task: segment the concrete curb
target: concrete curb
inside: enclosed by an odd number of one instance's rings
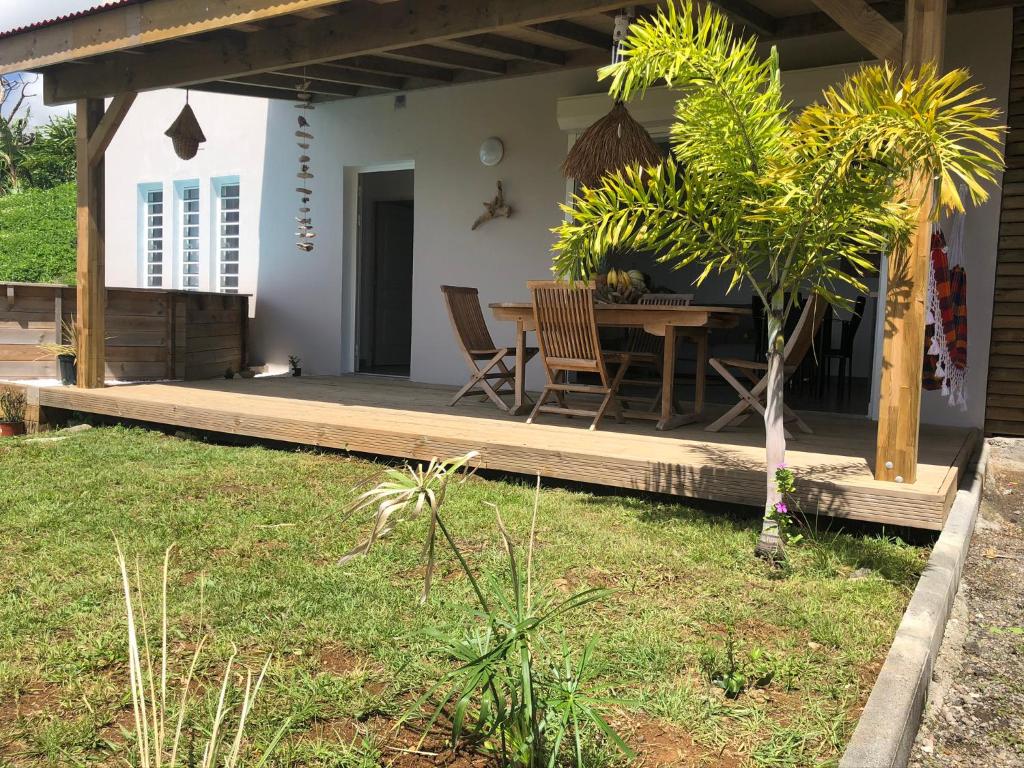
[[[989,452],[988,443],[982,442],[981,450],[969,465],[959,488],[948,518],[910,601],[883,666],[850,742],[840,762],[840,768],[900,768],[907,765],[911,749],[919,727],[934,663],[943,639],[945,628],[958,588],[980,504]]]

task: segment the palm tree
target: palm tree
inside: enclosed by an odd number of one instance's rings
[[[765,415],[767,468],[765,518],[757,552],[777,558],[784,554],[778,516],[786,512],[776,471],[785,462],[785,436],[782,419],[784,327],[798,291],[808,291],[841,306],[843,285],[865,292],[861,277],[872,269],[872,254],[906,248],[925,197],[919,191],[934,186],[935,216],[942,209],[964,209],[957,185],[962,182],[972,203],[980,203],[1001,165],[1001,128],[990,100],[980,97],[963,69],[940,75],[932,68],[899,74],[886,66],[864,67],[839,87],[827,89],[819,102],[794,115],[783,97],[777,53],[762,61],[756,54],[756,39],[737,36],[723,15],[709,7],[701,13],[685,0],[633,25],[623,47],[622,60],[599,71],[615,100],[628,100],[662,80],[679,95],[671,131],[671,156],[656,168],[631,167],[605,177],[595,188],[585,188],[565,209],[568,219],[557,229],[553,271],[571,279],[592,275],[607,252],[623,248],[656,252],[658,261],[677,267],[699,264],[698,286],[711,272],[731,275],[730,290],[745,282],[766,306],[768,380]]]

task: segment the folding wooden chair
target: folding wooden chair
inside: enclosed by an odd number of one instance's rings
[[[620,399],[628,408],[628,402],[636,400],[649,401],[649,407],[652,411],[659,406],[663,384],[663,362],[664,338],[649,333],[640,327],[629,330],[626,347],[633,357],[631,364],[634,369],[639,366],[653,369],[657,378],[623,379],[622,386],[651,387],[655,389],[653,396],[632,397],[628,395],[620,395]],[[657,294],[649,293],[641,296],[637,304],[659,306],[689,306],[693,302],[694,294]],[[678,402],[677,407],[682,410]]]
[[[736,358],[710,358],[709,363],[739,394],[741,400],[721,417],[707,426],[706,431],[717,432],[728,426],[741,423],[750,415],[748,411],[753,410],[764,416],[767,385],[767,363]],[[785,345],[783,366],[784,376],[787,380],[796,372],[807,353],[811,348],[827,306],[826,301],[813,294],[805,303],[793,332]],[[804,433],[813,433],[807,424],[788,407],[784,405],[784,422],[793,423]],[[746,385],[735,376],[730,369],[734,369],[746,376],[752,386]],[[786,438],[793,437],[786,429]]]
[[[569,416],[594,416],[590,429],[594,430],[610,407],[618,420],[622,420],[622,406],[617,400],[618,389],[632,359],[630,352],[606,352],[601,349],[594,307],[594,284],[578,286],[560,282],[532,281],[527,283],[532,295],[537,337],[548,382],[526,423],[532,423],[539,413],[551,413]],[[568,406],[565,396],[572,393],[600,395],[602,399],[596,411]],[[599,384],[569,383],[567,376],[570,372],[597,374]],[[609,374],[608,363],[617,363],[619,368],[613,377]],[[554,397],[558,405],[546,405],[549,397]]]
[[[458,391],[449,404],[453,406],[466,395],[479,391],[507,413],[510,409],[499,394],[504,386],[514,387],[514,366],[511,370],[505,360],[515,356],[515,349],[507,347],[497,347],[494,343],[484,318],[479,300],[478,289],[469,287],[460,287],[442,285],[441,289],[455,335],[471,373],[471,379]],[[525,348],[523,365],[537,353],[537,348]],[[497,382],[497,386],[492,386],[491,381]]]

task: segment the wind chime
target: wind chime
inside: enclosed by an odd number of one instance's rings
[[[563,175],[589,187],[596,186],[604,176],[629,166],[638,165],[644,167],[659,164],[661,160],[661,152],[646,130],[630,114],[623,102],[618,100],[608,114],[589,127],[577,140],[569,152],[562,166]],[[634,9],[630,8],[616,16],[612,41],[612,64],[622,61],[621,46],[627,37],[630,24],[635,17]]]
[[[303,252],[311,252],[314,248],[315,233],[313,229],[310,202],[312,194],[311,181],[315,176],[309,171],[311,159],[309,153],[313,136],[309,122],[305,115],[300,113],[297,118],[297,128],[295,135],[300,152],[298,159],[299,169],[297,175],[299,181],[295,191],[299,194],[300,205],[296,219],[297,229],[295,236],[299,238],[296,247]],[[311,82],[304,79],[297,89],[295,107],[306,112],[316,109],[312,103]]]

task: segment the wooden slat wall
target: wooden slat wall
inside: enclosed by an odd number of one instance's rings
[[[236,372],[244,366],[248,304],[247,296],[136,289],[108,289],[106,316],[106,377],[124,380],[199,379],[222,375],[229,366]],[[56,341],[61,322],[71,324],[76,313],[76,292],[73,287],[0,283],[0,379],[50,379],[58,375],[56,362],[37,347],[41,343]]]
[[[1018,7],[1014,11],[1009,103],[1007,120],[1009,127],[1006,150],[1006,166],[1003,188],[987,392],[985,429],[987,434],[1024,436],[1024,8]]]

